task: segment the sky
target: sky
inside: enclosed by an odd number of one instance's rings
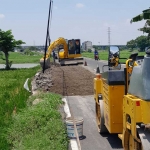
[[[145,25],[145,20],[137,22],[131,24],[130,21],[132,18],[142,13],[142,11],[150,7],[150,0],[53,0],[52,18],[50,26],[50,37],[52,41],[56,40],[57,38],[62,37],[66,39],[81,39],[81,42],[88,41],[92,41],[93,45],[104,45],[108,44],[108,27],[110,27],[110,45],[125,45],[129,41],[139,36],[143,35],[147,35],[140,31],[137,30]],[[32,45],[36,46],[41,45],[45,45],[47,26],[48,18],[49,4],[50,0],[0,0],[0,29],[5,31],[11,29],[15,39],[18,40],[22,40],[27,43],[24,45]]]

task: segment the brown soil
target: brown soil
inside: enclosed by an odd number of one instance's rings
[[[35,77],[36,84],[37,88],[41,89],[45,91],[49,91],[51,92],[60,94],[66,96],[66,95],[70,96],[75,95],[92,95],[94,94],[93,85],[93,78],[96,76],[89,71],[80,66],[59,66],[58,64],[56,65],[51,65],[51,67],[50,69],[46,69],[44,75],[41,71],[38,76]]]

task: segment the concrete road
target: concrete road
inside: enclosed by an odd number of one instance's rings
[[[84,150],[123,150],[121,141],[118,137],[117,134],[112,135],[108,134],[99,134],[97,128],[96,124],[95,111],[95,102],[93,96],[89,95],[91,96],[71,96],[67,97],[67,100],[69,104],[71,110],[72,110],[74,117],[83,117],[84,122],[83,125],[83,133],[84,137],[81,141],[80,139],[81,149]]]
[[[12,64],[11,68],[31,68],[39,65],[40,64],[27,63],[23,64]],[[1,69],[5,68],[5,64],[0,64],[0,69]]]
[[[87,64],[86,68],[90,70],[91,72],[95,73],[96,71],[96,67],[99,66],[101,74],[103,72],[104,70],[104,72],[108,70],[108,66],[104,67],[104,69],[102,72],[103,65],[108,65],[108,61],[102,60],[97,61],[93,59],[89,58],[84,58],[84,61],[88,62],[87,63]],[[123,70],[125,66],[123,63],[121,66],[121,70]]]

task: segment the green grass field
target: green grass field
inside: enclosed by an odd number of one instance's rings
[[[0,149],[5,149],[7,150],[9,146],[7,142],[6,138],[3,137],[7,132],[8,127],[10,123],[12,117],[12,113],[16,106],[17,112],[19,111],[26,106],[26,101],[30,94],[30,93],[26,91],[23,87],[24,83],[27,78],[30,78],[35,75],[38,69],[39,71],[39,67],[40,66],[29,69],[24,69],[10,70],[8,71],[4,70],[0,70],[0,115],[1,119],[0,120],[0,132],[1,130],[0,139]]]
[[[61,97],[58,95],[50,93],[45,93],[47,94],[41,94],[37,96],[33,96],[29,99],[28,104],[29,104],[27,108],[23,110],[18,114],[13,117],[13,123],[10,125],[8,133],[8,140],[10,145],[12,145],[13,149],[22,150],[67,150],[68,144],[68,140],[67,136],[66,127],[62,120],[61,116],[58,110],[60,105],[62,102]],[[32,104],[33,100],[35,100],[35,97],[37,100],[37,98],[42,100],[41,102],[35,105]]]
[[[10,52],[9,55],[9,61],[12,61],[13,64],[18,63],[16,64],[21,63],[39,63],[40,62],[40,58],[44,57],[43,56],[43,54],[37,53],[35,53],[35,56],[33,55],[34,56],[30,55],[32,56],[26,55],[22,54],[24,53],[14,52]],[[0,64],[5,64],[5,60],[0,59]]]
[[[128,50],[122,50],[124,51],[120,51],[120,57],[123,58],[129,58],[130,54],[136,52],[138,52],[139,57],[140,56],[145,55],[145,52],[139,52],[136,50],[132,52],[131,52]],[[99,56],[100,60],[108,60],[108,51],[99,51]],[[83,52],[82,55],[84,57],[86,57],[94,59],[94,52],[89,53],[91,52]],[[120,62],[121,62],[125,63],[125,59],[121,60],[120,58]]]
[[[32,78],[40,68],[39,66],[33,68],[27,69],[17,69],[7,71],[5,70],[0,70],[0,128],[0,150],[18,149],[23,150],[33,149],[37,150],[40,149],[55,149],[57,144],[59,149],[65,149],[67,143],[65,127],[64,126],[61,119],[60,114],[58,111],[58,107],[61,103],[60,96],[55,95],[51,94],[47,95],[41,95],[40,98],[42,98],[46,101],[34,107],[30,106],[27,107],[27,100],[31,94],[23,88],[23,86],[27,78],[30,78],[30,82]],[[49,148],[49,143],[53,143],[52,147]],[[18,113],[14,117],[13,112]],[[55,139],[56,135],[58,137]]]

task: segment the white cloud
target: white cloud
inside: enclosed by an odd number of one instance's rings
[[[85,5],[81,3],[77,3],[76,6],[78,8],[83,8],[84,6]]]
[[[5,17],[4,14],[0,14],[0,19]]]

